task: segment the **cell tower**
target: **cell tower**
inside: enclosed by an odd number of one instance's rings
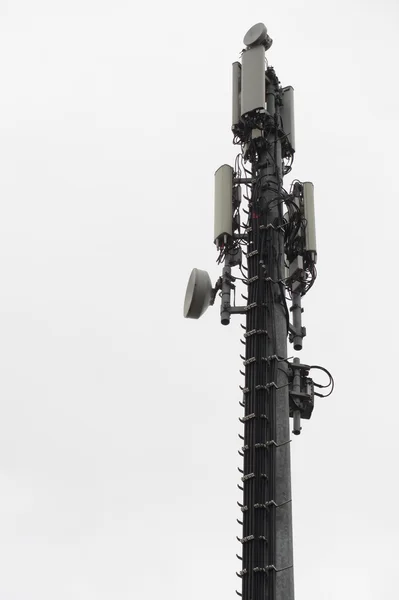
[[[299,358],[289,359],[287,351],[288,339],[295,351],[301,351],[306,331],[302,324],[302,299],[316,280],[316,262],[317,258],[313,183],[294,180],[288,192],[283,186],[283,177],[291,171],[295,151],[294,112],[294,91],[292,87],[282,87],[273,68],[268,65],[265,54],[273,43],[264,24],[258,23],[245,34],[241,62],[233,62],[232,81],[233,104],[232,119],[233,143],[241,147],[234,167],[224,164],[215,172],[215,200],[214,241],[218,254],[217,263],[223,265],[221,274],[214,287],[207,272],[194,268],[189,278],[184,305],[184,317],[198,319],[219,295],[221,299],[221,324],[228,325],[233,314],[246,315],[242,342],[245,347],[242,395],[242,446],[240,453],[242,461],[240,489],[242,493],[239,522],[242,526],[239,559],[242,563],[238,575],[242,583],[238,594],[245,600],[294,600],[290,440],[290,416],[293,420],[292,432],[297,435],[301,432],[301,420],[311,418],[315,396],[326,396],[333,392],[334,381],[329,372],[321,367],[303,364]],[[246,288],[245,305],[235,305],[236,280],[241,278]],[[321,369],[330,377],[327,385],[316,384],[310,376],[313,369]],[[326,387],[325,395],[315,391]],[[233,268],[240,272],[233,276]]]

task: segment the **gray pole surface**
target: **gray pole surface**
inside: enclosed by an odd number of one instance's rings
[[[243,503],[241,507],[243,528],[242,547],[242,600],[294,600],[290,446],[289,405],[287,351],[288,317],[284,294],[284,234],[281,195],[282,179],[281,145],[278,133],[278,105],[279,83],[272,68],[267,71],[267,116],[262,136],[255,130],[252,135],[256,153],[251,159],[254,184],[249,208],[247,265],[248,295],[246,326],[246,346],[244,403],[244,443],[242,451],[244,466],[242,477]]]

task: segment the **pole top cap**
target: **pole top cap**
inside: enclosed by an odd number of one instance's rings
[[[272,40],[267,33],[267,27],[262,23],[257,23],[248,30],[244,37],[243,43],[249,48],[260,45],[264,45],[267,51],[272,45]]]

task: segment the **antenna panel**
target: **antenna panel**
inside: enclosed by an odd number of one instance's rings
[[[241,111],[241,101],[240,97],[241,91],[241,64],[238,62],[234,62],[232,66],[232,126],[238,125],[240,121]]]
[[[283,96],[282,100],[283,104],[280,108],[280,113],[282,124],[282,128],[287,137],[289,143],[293,152],[295,151],[295,132],[294,109],[294,89],[291,85],[287,87],[283,88]]]
[[[214,209],[214,241],[217,245],[224,240],[224,236],[232,236],[233,220],[233,168],[226,164],[220,167],[215,173],[215,186]]]
[[[313,183],[309,182],[304,182],[303,185],[304,217],[306,220],[306,227],[305,231],[306,239],[306,250],[313,253],[317,254],[316,240],[315,219],[314,194],[314,187]]]
[[[265,50],[263,46],[256,46],[243,52],[242,58],[241,81],[241,116],[256,110],[265,110],[265,98],[266,88],[265,73],[266,65]]]

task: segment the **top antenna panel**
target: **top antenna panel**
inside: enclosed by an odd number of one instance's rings
[[[258,23],[251,27],[246,34],[244,38],[244,43],[247,47],[251,47],[257,45],[261,45],[265,40],[267,35],[267,31],[266,26],[262,23]]]

